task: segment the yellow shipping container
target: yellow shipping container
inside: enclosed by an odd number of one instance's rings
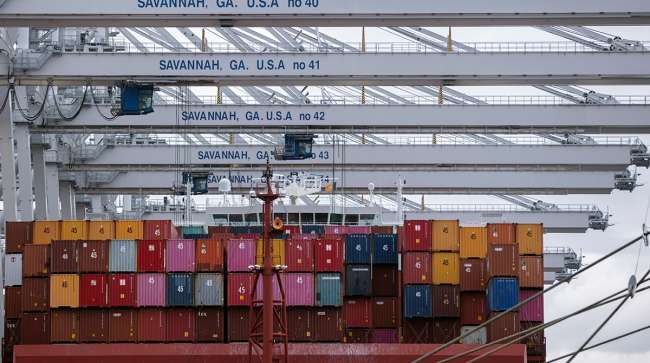
[[[460,280],[459,261],[459,253],[441,252],[433,253],[432,269],[433,271],[433,285],[447,284],[458,285]]]
[[[448,251],[457,252],[459,249],[459,220],[434,220],[432,223],[432,243],[433,251]]]
[[[73,274],[54,274],[50,276],[50,307],[54,308],[61,307],[70,307],[75,308],[79,307],[79,275]]]
[[[115,239],[122,240],[138,240],[143,239],[143,222],[139,220],[121,220],[115,222],[116,228]]]
[[[521,255],[543,255],[543,224],[517,224],[516,229],[516,240],[520,256]]]
[[[88,221],[82,220],[65,220],[61,222],[61,240],[88,240]]]
[[[88,228],[88,240],[110,240],[115,239],[115,225],[114,221],[110,220],[99,220],[95,221],[90,221]]]
[[[273,252],[272,257],[272,261],[273,265],[284,265],[285,261],[285,239],[272,239]],[[263,240],[258,238],[256,245],[256,265],[263,265]]]
[[[460,258],[486,258],[487,252],[487,227],[460,227]]]
[[[54,240],[60,240],[60,221],[35,221],[33,225],[33,244],[50,244]]]

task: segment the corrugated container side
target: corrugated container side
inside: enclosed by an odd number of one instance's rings
[[[404,284],[431,284],[433,276],[432,267],[432,254],[427,252],[406,252],[402,254],[402,278]]]
[[[167,276],[167,306],[193,306],[193,277],[191,273],[169,273]]]
[[[138,307],[147,306],[165,306],[166,302],[166,279],[164,273],[141,273],[137,275],[137,297],[136,304]]]
[[[371,226],[371,233],[374,234],[396,234],[394,228],[394,226]]]
[[[436,285],[432,287],[433,314],[434,318],[443,317],[460,317],[460,291],[458,286],[446,285]]]
[[[271,239],[272,247],[272,253],[271,253],[273,265],[284,265],[285,261],[285,239],[273,238],[275,239]],[[256,242],[256,264],[262,266],[264,263],[263,259],[264,255],[264,246],[263,239],[259,238]]]
[[[253,286],[253,274],[249,273],[229,273],[227,276],[227,306],[248,306],[250,302],[250,296]]]
[[[364,328],[349,328],[345,329],[344,340],[345,343],[357,344],[370,343],[371,336],[371,330]]]
[[[370,234],[371,232],[371,228],[370,226],[366,226],[350,225],[352,226],[347,226],[346,229],[347,234]]]
[[[316,272],[339,272],[343,271],[343,241],[340,237],[338,238],[330,236],[331,237],[320,239],[314,242],[314,263]]]
[[[215,235],[216,234],[227,234],[232,233],[232,229],[228,226],[208,226],[208,233],[211,237]]]
[[[404,251],[431,251],[432,246],[431,241],[431,222],[424,220],[411,220],[404,222],[404,230],[403,228],[404,235],[402,249]]]
[[[314,341],[319,342],[340,342],[343,336],[342,325],[342,312],[340,308],[332,308],[320,307],[314,309]]]
[[[432,286],[422,285],[406,285],[404,289],[404,318],[429,318],[433,317],[432,292]]]
[[[178,240],[168,240],[166,246],[166,268],[167,272],[193,272],[195,269],[195,241],[190,239],[180,239]]]
[[[398,255],[397,251],[398,237],[396,234],[375,234],[371,236],[373,243],[373,254],[372,263],[377,265],[381,264],[398,265]]]
[[[519,312],[509,312],[499,318],[488,325],[488,343],[511,335],[519,332],[520,327]],[[490,318],[494,316],[491,315]]]
[[[72,240],[54,240],[51,245],[51,273],[79,273],[78,241]]]
[[[520,314],[520,321],[525,322],[544,322],[544,299],[542,295],[521,306],[519,310]],[[540,289],[522,289],[519,293],[519,301],[523,301],[529,298],[540,291]]]
[[[399,338],[397,329],[373,329],[371,335],[371,343],[390,344],[399,344]]]
[[[109,342],[115,343],[118,342],[136,342],[138,335],[137,330],[138,326],[137,317],[138,311],[134,309],[111,309],[109,312]]]
[[[13,349],[14,345],[20,344],[20,319],[9,319],[5,322],[4,329],[4,340],[5,348],[3,348],[3,352],[8,352]],[[10,359],[5,359],[8,363],[13,361],[12,357],[8,358]],[[11,352],[11,356],[13,357],[13,352]]]
[[[109,333],[108,322],[108,311],[104,310],[83,309],[79,311],[79,341],[83,343],[107,343]]]
[[[301,232],[304,234],[311,234],[322,235],[326,232],[323,225],[302,225],[301,228]]]
[[[461,291],[482,291],[484,292],[487,285],[487,273],[485,263],[485,259],[461,259],[459,272],[460,274],[460,287]]]
[[[461,302],[460,306],[461,320],[461,325],[480,325],[485,321],[487,316],[486,305],[486,296],[484,292],[465,292],[461,294]]]
[[[110,274],[108,294],[109,306],[116,307],[136,307],[137,291],[137,287],[136,274]]]
[[[59,274],[50,276],[50,308],[65,307],[70,307],[74,308],[79,307],[79,275],[73,274]]]
[[[22,260],[23,268],[23,276],[28,277],[48,276],[50,272],[50,250],[49,245],[24,245],[23,262]]]
[[[296,225],[284,225],[283,228],[284,233],[290,236],[299,235],[300,233],[300,226]]]
[[[167,319],[166,311],[162,309],[152,308],[144,308],[138,310],[138,318],[137,316],[138,325],[137,329],[138,335],[138,342],[162,342],[166,341],[166,329],[167,325],[166,323]]]
[[[223,306],[224,302],[224,282],[223,275],[219,273],[198,273],[195,277],[195,294],[194,301],[196,306]]]
[[[53,309],[50,313],[51,328],[50,331],[50,341],[53,343],[57,342],[60,343],[74,343],[78,341],[79,337],[79,315],[78,311],[67,309]]]
[[[274,274],[272,277],[272,294],[274,300],[280,300],[281,296],[280,287],[276,276]],[[264,291],[263,283],[263,279],[261,275],[257,281],[255,292],[255,299],[262,300]]]
[[[435,220],[431,222],[432,250],[434,251],[457,252],[459,251],[459,220]]]
[[[196,272],[222,272],[224,265],[224,245],[222,239],[202,239],[196,241],[196,249],[195,253],[196,261]]]
[[[298,235],[294,235],[290,236],[290,239],[297,240],[316,240],[322,237],[316,234],[296,234]]]
[[[487,252],[487,227],[460,227],[460,258],[486,258]]]
[[[22,283],[22,266],[23,262],[22,258],[22,254],[5,254],[4,273],[4,286],[20,286]]]
[[[347,227],[346,226],[338,225],[326,225],[324,228],[324,234],[331,235],[344,235],[348,233],[347,231]]]
[[[520,255],[543,255],[543,224],[516,224],[516,240]]]
[[[372,311],[373,304],[371,298],[347,298],[344,303],[344,316],[345,326],[348,328],[372,328],[372,320],[373,316]]]
[[[165,241],[161,240],[139,240],[137,243],[137,272],[165,272]]]
[[[471,334],[460,340],[461,344],[477,344],[481,345],[487,343],[487,329],[484,327]],[[468,333],[476,328],[476,326],[461,326],[461,335]]]
[[[227,248],[227,268],[228,272],[248,272],[248,267],[255,264],[255,256],[256,252],[255,247],[255,240],[249,239],[232,239],[228,241]]]
[[[341,274],[337,273],[318,273],[316,276],[316,306],[333,306],[338,307],[342,305],[342,287]]]
[[[20,344],[49,344],[50,338],[50,318],[49,313],[24,313],[20,325],[21,335]]]
[[[543,256],[520,256],[520,263],[519,278],[520,288],[544,288],[544,275]]]
[[[181,226],[180,229],[181,234],[182,238],[193,238],[187,236],[204,235],[206,231],[205,232],[204,226],[200,225],[194,225],[192,226]]]
[[[397,296],[398,290],[399,276],[397,266],[387,265],[374,265],[372,268],[372,294],[379,297],[386,296]]]
[[[109,268],[110,272],[136,272],[137,256],[136,240],[113,240],[110,242],[109,263]]]
[[[179,236],[178,230],[173,224],[171,220],[145,220],[143,224],[143,239],[148,240],[160,240],[177,239]]]
[[[6,222],[5,226],[6,244],[6,253],[22,253],[25,245],[32,243],[32,236],[33,222]]]
[[[89,235],[88,222],[90,221],[82,220],[62,220],[61,223],[61,240],[87,240]]]
[[[50,283],[48,278],[31,278],[24,278],[21,292],[22,304],[22,312],[33,311],[46,311],[49,309],[50,301]]]
[[[432,257],[433,267],[433,284],[437,285],[440,284],[446,284],[459,285],[459,253],[441,252],[435,252]]]
[[[225,324],[224,309],[220,307],[202,307],[197,310],[196,315],[196,340],[199,342],[223,342],[225,338]]]
[[[95,221],[89,221],[89,233],[88,240],[110,240],[115,239],[115,222],[110,220],[99,220]]]
[[[312,308],[306,307],[292,307],[287,310],[288,337],[290,342],[312,342],[314,336],[313,315]]]
[[[4,304],[5,312],[5,319],[19,319],[22,314],[22,286],[14,286],[12,287],[5,287],[5,300]]]
[[[300,239],[288,238],[285,242],[285,260],[287,267],[286,272],[311,272],[314,270],[313,259],[313,241],[308,239]]]
[[[286,302],[287,306],[314,306],[314,275],[310,273],[285,273],[281,275],[285,292]]]
[[[105,307],[108,305],[107,282],[106,274],[84,274],[80,276],[80,292],[79,303],[80,307]]]
[[[143,222],[139,220],[119,220],[115,222],[115,239],[122,240],[139,240],[143,239]]]
[[[259,235],[263,233],[263,229],[262,226],[232,226],[231,228],[230,226],[232,234],[243,235]]]
[[[487,292],[488,309],[491,311],[504,311],[515,305],[519,302],[519,286],[516,278],[492,278],[489,282]]]
[[[35,244],[50,244],[54,240],[60,240],[60,221],[35,221],[33,224],[32,242]]]
[[[346,292],[346,296],[372,296],[372,280],[371,265],[347,265],[346,268],[345,280]]]
[[[345,255],[344,259],[346,264],[371,264],[370,241],[370,236],[367,234],[348,234],[345,238]]]
[[[98,240],[92,241],[79,241],[79,270],[81,273],[96,272],[108,272],[109,264],[109,241]]]
[[[196,315],[194,309],[178,308],[177,308],[167,310],[167,329],[166,336],[168,342],[193,342],[196,338]]]
[[[433,319],[423,319],[419,318],[417,319],[403,319],[402,334],[403,343],[410,344],[429,344],[433,342]]]
[[[458,318],[435,318],[433,324],[433,343],[438,344],[442,344],[446,343],[460,335],[460,322]]]
[[[487,240],[488,244],[516,244],[516,225],[511,223],[498,223],[496,224],[487,224],[488,236]]]
[[[520,266],[519,261],[519,257],[516,244],[490,244],[488,247],[488,256],[486,261],[486,265],[489,277],[518,277]]]
[[[232,307],[227,309],[227,338],[229,342],[248,341],[250,331],[249,320],[249,307]]]

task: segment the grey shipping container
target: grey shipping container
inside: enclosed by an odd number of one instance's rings
[[[193,305],[193,281],[191,273],[169,273],[167,276],[167,306],[189,306]]]
[[[316,306],[342,306],[341,274],[337,273],[317,273],[316,292]]]
[[[110,244],[109,267],[109,272],[136,272],[137,253],[136,240],[111,240]]]
[[[433,316],[432,295],[432,286],[426,285],[407,285],[404,290],[404,318],[430,318]]]
[[[471,334],[461,339],[460,343],[465,344],[487,344],[487,331],[485,327],[483,327]],[[478,326],[461,326],[461,336],[471,331]]]
[[[371,270],[370,265],[348,265],[346,268],[346,296],[372,296]]]
[[[194,290],[195,295],[194,300],[195,305],[200,306],[223,306],[224,302],[224,282],[223,275],[218,273],[198,273],[196,276]]]
[[[22,254],[5,254],[4,273],[4,286],[18,286],[22,285]]]

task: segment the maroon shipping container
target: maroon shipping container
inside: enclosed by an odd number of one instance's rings
[[[318,240],[314,241],[314,263],[316,272],[342,272],[343,268],[343,241],[341,237],[333,236],[329,236]]]
[[[374,328],[397,328],[398,324],[398,317],[399,311],[398,298],[394,297],[375,297],[373,300],[373,305],[372,310],[373,318],[372,320]]]
[[[20,343],[20,319],[11,319],[5,321],[4,328],[4,342],[5,346],[8,350],[13,348],[13,346]]]
[[[94,273],[108,272],[109,264],[108,247],[109,249],[109,241],[98,241],[81,241],[78,246],[79,254],[79,271],[82,273],[89,273],[96,272]]]
[[[299,235],[301,231],[300,228],[300,226],[296,225],[283,225],[283,229],[284,233],[285,234],[289,236]]]
[[[390,344],[399,344],[399,338],[397,329],[373,329],[371,336],[371,343]]]
[[[165,272],[165,240],[147,239],[149,240],[143,240],[137,241],[137,272]]]
[[[107,310],[89,309],[79,309],[79,341],[86,343],[104,343],[108,341],[109,331],[109,314]]]
[[[110,274],[108,285],[108,300],[109,306],[116,307],[135,307],[137,296],[136,289],[137,283],[135,274]]]
[[[230,234],[231,230],[229,226],[208,226],[208,235],[213,239],[214,235],[221,234]]]
[[[111,309],[109,313],[109,342],[137,342],[137,329],[138,325],[137,320],[137,310],[133,309]]]
[[[150,308],[142,308],[138,310],[138,326],[137,330],[138,334],[138,342],[164,342],[166,338],[167,315],[164,309]]]
[[[295,239],[290,236],[285,242],[285,263],[287,267],[287,272],[311,272],[314,270],[313,261],[313,240],[309,239]]]
[[[184,308],[167,309],[167,322],[166,337],[168,342],[193,342],[196,338],[196,315],[194,309]]]
[[[486,296],[484,292],[463,292],[461,295],[461,303],[460,307],[461,319],[461,325],[480,325],[485,321],[487,316],[486,307]]]
[[[6,222],[5,227],[6,249],[5,253],[9,254],[12,253],[22,253],[25,245],[32,243],[32,222]]]
[[[453,285],[435,285],[432,289],[433,313],[434,318],[441,317],[460,317],[460,291],[459,286]]]
[[[363,328],[350,328],[345,330],[344,343],[357,343],[355,344],[364,343],[370,343],[371,335],[371,330]]]
[[[344,312],[345,328],[372,328],[372,319],[373,315],[372,310],[373,305],[371,298],[346,298],[344,304]]]
[[[432,254],[427,252],[407,252],[402,254],[402,272],[403,284],[432,284]]]
[[[314,341],[319,342],[340,342],[343,336],[342,327],[342,316],[341,309],[337,308],[323,308],[314,308]]]
[[[371,233],[374,234],[393,234],[394,232],[394,227],[392,226],[371,226]]]
[[[403,319],[402,335],[403,343],[412,344],[429,344],[433,342],[433,319],[422,319],[418,318],[416,319]]]
[[[404,228],[403,230],[404,234],[402,248],[403,251],[432,251],[431,222],[424,220],[411,220],[404,222]]]
[[[252,291],[254,274],[250,273],[231,273],[227,275],[227,306],[248,306],[250,302],[250,295]]]
[[[526,344],[527,348],[527,353],[529,357],[529,362],[531,361],[530,356],[544,356],[546,353],[546,341],[544,335],[544,330],[535,333],[526,338],[522,339],[521,343]],[[521,331],[529,329],[538,327],[542,323],[536,322],[525,322],[521,321]],[[543,362],[544,360],[540,360]]]
[[[49,294],[50,286],[48,278],[23,278],[23,282],[21,294],[22,302],[22,309],[23,313],[29,311],[48,311],[49,307]]]
[[[296,342],[312,342],[314,335],[314,326],[313,309],[310,307],[292,307],[287,309],[287,315],[288,333],[289,341]]]
[[[223,307],[203,307],[198,309],[196,316],[196,340],[199,342],[223,342],[225,339],[225,320]]]
[[[519,331],[520,327],[519,312],[509,312],[500,318],[494,321],[489,324],[488,329],[488,343],[511,335]],[[490,317],[491,319],[494,315],[498,315],[500,313],[494,313]]]
[[[542,289],[544,286],[544,275],[543,256],[520,256],[519,283],[519,288],[535,288]]]
[[[20,327],[21,335],[21,344],[49,344],[50,340],[50,318],[48,313],[24,313],[22,318]]]
[[[148,240],[159,240],[176,239],[180,236],[177,229],[170,220],[145,220],[143,224],[144,224],[144,228],[143,239]]]
[[[77,310],[69,309],[51,309],[50,314],[51,327],[50,334],[50,341],[53,343],[74,343],[78,341],[79,337],[79,314]]]
[[[50,273],[50,245],[34,245],[30,244],[24,246],[23,261],[22,260],[23,277],[31,277],[48,276]]]
[[[519,273],[519,261],[518,248],[516,244],[488,244],[488,251],[486,263],[486,269],[489,277],[518,277]]]
[[[227,312],[227,320],[228,340],[229,342],[248,341],[249,334],[250,330],[249,321],[249,307],[228,307]]]
[[[11,287],[5,287],[5,319],[19,319],[22,314],[22,286],[13,286]]]
[[[433,322],[433,344],[444,344],[457,337],[460,336],[460,320],[456,318],[436,318]]]
[[[500,223],[496,224],[487,224],[487,228],[488,232],[487,240],[488,244],[512,244],[516,243],[516,224],[506,223]]]
[[[397,266],[385,265],[372,265],[372,290],[373,296],[397,296],[398,284],[398,275]]]
[[[80,276],[79,299],[79,303],[80,307],[104,307],[108,306],[107,279],[105,274],[85,274]]]
[[[520,307],[519,310],[520,322],[544,322],[544,298],[543,294],[530,301]],[[541,289],[522,289],[519,293],[519,301],[523,301],[527,299],[540,292]]]
[[[485,291],[488,280],[486,268],[486,263],[485,259],[460,259],[460,291]]]
[[[78,242],[73,240],[56,240],[52,242],[51,249],[51,273],[77,273],[79,269]]]

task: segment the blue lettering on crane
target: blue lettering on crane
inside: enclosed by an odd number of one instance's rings
[[[138,8],[208,8],[207,0],[137,0]]]
[[[183,121],[238,121],[239,119],[237,112],[233,111],[228,112],[226,111],[183,111],[181,115]]]
[[[209,175],[208,178],[208,183],[212,184],[216,184],[222,179],[226,178],[230,179],[231,183],[234,184],[252,184],[254,179],[253,176],[249,175],[232,175],[228,178],[227,176],[223,175]]]
[[[248,151],[238,150],[211,150],[207,151],[198,151],[197,156],[198,160],[250,160],[248,153]]]
[[[221,70],[220,65],[218,60],[204,59],[171,60],[161,59],[159,62],[159,67],[161,71],[173,71],[196,70],[217,71]]]

